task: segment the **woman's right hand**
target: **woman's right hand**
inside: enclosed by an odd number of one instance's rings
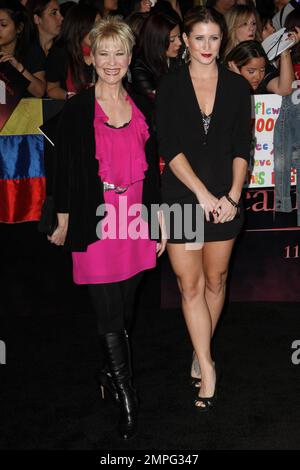
[[[68,229],[69,214],[65,214],[61,213],[62,214],[57,214],[58,221],[58,225],[52,235],[47,237],[50,242],[58,246],[62,246],[64,245]]]
[[[292,45],[292,48],[300,42],[300,28],[296,26],[295,25],[294,31],[289,32],[288,37],[289,41],[291,39],[294,41]]]
[[[3,51],[0,55],[0,62],[10,62],[11,65],[17,70],[21,73],[22,69],[24,72],[24,68],[22,64],[16,60],[16,59],[13,54],[9,53],[4,53]]]
[[[217,198],[213,195],[206,189],[203,189],[197,193],[196,194],[198,200],[200,205],[202,205],[202,206],[204,210],[206,220],[209,222],[211,221],[211,217],[213,217],[213,221],[214,223],[218,223],[218,218],[217,212],[215,209],[216,205],[218,202],[218,198]]]

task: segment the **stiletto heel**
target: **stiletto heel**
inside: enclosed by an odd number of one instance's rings
[[[197,366],[200,370],[198,359],[196,359],[196,354],[194,350],[192,358],[191,374],[190,379],[190,385],[195,388],[197,389],[201,387],[201,378],[193,376],[192,373],[193,369],[195,372],[195,361],[197,361]]]

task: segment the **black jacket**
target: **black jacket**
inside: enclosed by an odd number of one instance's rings
[[[164,77],[161,82],[156,95],[156,108],[157,130],[159,145],[159,154],[165,159],[166,164],[162,179],[162,185],[163,201],[171,204],[177,201],[195,197],[192,193],[174,174],[169,167],[169,162],[181,152],[185,155],[195,173],[211,193],[218,197],[224,195],[231,189],[232,181],[232,162],[235,157],[241,157],[249,162],[252,133],[251,134],[251,101],[249,84],[243,77],[228,70],[223,66],[219,64],[219,73],[215,100],[208,135],[204,131],[201,113],[189,71],[189,67],[185,65],[175,72]]]
[[[153,91],[156,91],[160,79],[157,75],[153,70],[150,65],[147,61],[142,53],[139,53],[136,57],[131,68],[131,73],[133,89],[137,94],[141,94],[149,97]],[[171,58],[170,61],[169,69],[166,69],[165,74],[171,73],[179,68],[183,63],[181,59]]]
[[[91,87],[71,99],[66,103],[59,120],[56,142],[56,161],[54,173],[54,202],[57,213],[69,213],[69,224],[65,247],[72,251],[86,251],[88,245],[98,240],[96,233],[96,227],[101,218],[96,215],[96,210],[99,205],[104,203],[103,185],[98,175],[99,162],[95,157],[94,115],[95,101],[95,87]],[[149,209],[151,204],[160,203],[159,179],[158,162],[155,137],[153,133],[151,114],[147,100],[140,96],[130,94],[135,103],[145,116],[149,127],[150,137],[146,143],[146,155],[148,166],[143,186],[143,204]]]
[[[154,73],[150,66],[145,59],[142,54],[136,55],[136,57],[131,68],[132,85],[136,93],[141,94],[147,96],[151,95],[152,92],[156,90],[157,86],[157,78]]]

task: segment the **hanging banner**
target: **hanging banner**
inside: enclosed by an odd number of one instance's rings
[[[257,95],[253,96],[252,108],[253,128],[253,136],[252,159],[248,174],[248,182],[248,188],[270,187],[274,186],[274,154],[273,137],[275,124],[280,112],[282,97],[274,94],[268,95]]]

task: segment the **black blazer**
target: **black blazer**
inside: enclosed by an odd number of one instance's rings
[[[72,251],[86,251],[88,245],[98,240],[96,233],[96,227],[102,217],[96,216],[96,210],[99,205],[104,203],[103,185],[98,175],[99,163],[95,156],[94,116],[95,102],[95,87],[91,87],[70,99],[66,103],[59,120],[56,141],[56,151],[53,194],[56,213],[69,213],[69,225],[65,244],[66,248]],[[152,117],[147,98],[130,94],[133,100],[145,116],[149,127],[150,137],[147,141],[145,150],[148,165],[143,186],[143,203],[149,210],[151,203],[156,204],[160,202],[159,176],[156,144],[156,140],[153,134]]]
[[[227,70],[224,66],[219,65],[219,73],[215,101],[208,134],[205,135],[202,120],[202,116],[192,82],[188,66],[184,65],[177,71],[164,77],[158,88],[156,98],[156,117],[160,156],[165,160],[166,164],[162,179],[162,190],[164,202],[172,203],[181,200],[194,200],[194,195],[171,171],[168,164],[179,153],[184,153],[194,171],[210,192],[218,198],[230,190],[232,183],[232,162],[235,157],[241,157],[248,161],[250,157],[251,133],[251,103],[250,88],[247,81],[239,75]]]

